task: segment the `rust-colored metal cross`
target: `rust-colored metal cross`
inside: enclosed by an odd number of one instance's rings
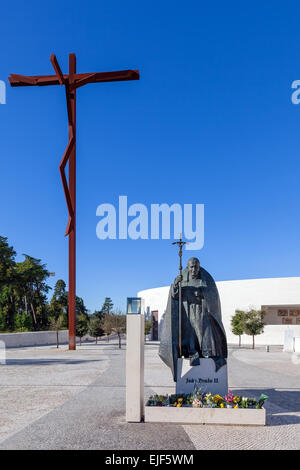
[[[69,141],[59,166],[60,172],[69,215],[67,227],[65,235],[69,237],[69,349],[76,350],[76,89],[90,83],[136,80],[140,79],[138,70],[129,70],[108,72],[90,73],[76,73],[76,57],[73,53],[69,55],[69,74],[64,75],[61,70],[55,55],[53,53],[50,59],[56,75],[30,76],[25,76],[13,74],[9,77],[9,82],[12,87],[25,86],[35,86],[64,85],[65,87],[68,117],[69,127]],[[65,167],[69,161],[69,186],[65,174]]]

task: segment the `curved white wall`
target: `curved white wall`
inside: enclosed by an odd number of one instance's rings
[[[222,312],[222,319],[226,332],[228,343],[238,343],[238,337],[232,334],[230,325],[231,319],[234,314],[236,309],[246,309],[250,306],[259,309],[264,305],[300,305],[300,277],[291,277],[287,278],[277,278],[253,279],[216,282],[220,297]],[[140,291],[137,296],[143,299],[145,312],[149,311],[158,310],[160,321],[165,310],[169,291],[169,286]],[[265,325],[263,334],[256,336],[255,340],[256,344],[270,344],[283,345],[284,341],[284,334],[287,329],[293,330],[295,336],[300,336],[300,325]],[[252,337],[243,334],[242,341],[243,345],[252,343]]]

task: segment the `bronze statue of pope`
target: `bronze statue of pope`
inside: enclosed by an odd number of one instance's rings
[[[174,380],[177,381],[177,360],[180,356],[185,358],[189,358],[192,366],[200,365],[202,358],[213,358],[216,370],[226,364],[227,352],[227,345],[226,336],[221,317],[221,309],[218,291],[215,283],[212,277],[205,269],[201,267],[198,259],[194,257],[188,260],[187,267],[182,271],[182,275],[177,276],[170,288],[168,302],[164,318],[159,353],[162,360],[171,368]],[[179,291],[181,283],[181,322],[179,320]],[[181,348],[179,344],[179,327],[181,323]]]

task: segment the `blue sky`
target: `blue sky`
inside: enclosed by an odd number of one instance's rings
[[[299,166],[300,107],[291,103],[291,83],[300,77],[300,54],[299,5],[295,2],[246,2],[231,1],[225,2],[123,1],[52,1],[47,8],[40,1],[16,2],[1,5],[1,45],[0,80],[6,81],[10,73],[29,75],[53,73],[49,55],[55,53],[63,70],[67,72],[69,52],[76,52],[78,72],[140,69],[140,82],[130,82],[87,85],[77,92],[77,294],[83,297],[89,309],[100,308],[106,296],[110,296],[116,305],[124,309],[126,296],[135,296],[138,290],[170,284],[177,273],[178,255],[170,240],[99,240],[96,236],[96,207],[102,203],[116,204],[119,195],[127,195],[129,204],[174,203],[205,203],[205,245],[201,251],[184,252],[184,264],[191,255],[198,256],[203,266],[218,280],[290,276],[299,276],[300,255],[299,232]],[[63,87],[33,87],[11,88],[7,85],[7,104],[0,106],[1,203],[0,234],[7,237],[22,261],[22,252],[42,259],[56,276],[50,279],[51,286],[60,278],[67,280],[68,246],[64,233],[67,221],[67,213],[58,167],[67,142],[67,119]]]

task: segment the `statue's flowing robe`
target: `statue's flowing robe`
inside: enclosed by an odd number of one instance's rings
[[[227,344],[225,331],[222,322],[220,301],[218,291],[215,283],[211,275],[204,269],[200,266],[200,272],[197,279],[189,279],[189,273],[188,268],[184,269],[182,273],[183,277],[182,284],[182,314],[181,321],[182,355],[187,358],[192,356],[198,353],[199,357],[210,357],[214,359],[216,364],[216,369],[226,363],[227,353]],[[177,360],[180,356],[179,349],[179,315],[178,288],[173,283],[170,288],[167,306],[164,319],[161,336],[159,355],[166,365],[170,367],[175,383],[177,380]]]

